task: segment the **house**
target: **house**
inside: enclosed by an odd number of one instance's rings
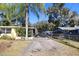
[[[79,27],[77,26],[73,27],[57,27],[61,29],[62,29],[64,37],[68,39],[76,40],[79,41]]]
[[[61,29],[63,29],[61,30],[65,33],[69,32],[69,34],[71,34],[75,35],[79,34],[79,27],[77,26],[73,27],[57,27]]]
[[[0,26],[0,37],[4,35],[7,35],[11,37],[12,38],[16,39],[20,39],[22,38],[18,36],[16,32],[16,29],[14,28],[24,28],[26,27],[16,26]],[[31,37],[35,36],[33,35],[36,34],[36,28],[34,27],[29,27],[29,28],[31,31]]]
[[[15,29],[7,26],[8,27],[0,26],[0,37],[2,37],[4,35],[10,36],[12,38],[16,38],[17,36]]]

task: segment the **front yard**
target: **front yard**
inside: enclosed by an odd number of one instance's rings
[[[0,40],[0,55],[6,55],[4,56],[11,55],[21,55],[23,48],[28,46],[29,43],[31,43],[31,41],[29,41],[21,40],[23,41],[19,40]]]
[[[44,40],[44,37],[43,40],[39,41],[40,40],[34,41],[36,40],[31,41],[33,40],[4,40],[0,39],[0,56],[21,56],[19,55],[23,56],[21,55],[25,56],[23,55],[34,56],[36,55],[39,56],[37,55],[42,56],[47,56],[45,55],[50,56],[54,56],[54,55],[58,56],[62,55],[60,56],[67,55],[65,56],[69,55],[67,56],[72,55],[70,56],[75,55],[79,56],[79,48],[78,50],[79,46],[79,42],[77,42],[69,40],[60,40],[52,38],[54,39],[52,40],[48,38],[48,40]],[[38,45],[40,44],[37,43],[43,44],[41,46],[45,46],[43,47],[40,48],[45,48],[46,47],[48,50],[47,45],[49,48],[52,44],[52,50],[44,51],[39,51],[41,50],[35,51],[27,51],[27,47],[31,46],[29,47],[33,49],[40,46]],[[38,39],[40,39],[39,37]],[[30,44],[32,45],[29,45]],[[34,47],[31,47],[32,46]],[[59,47],[61,48],[58,48]]]

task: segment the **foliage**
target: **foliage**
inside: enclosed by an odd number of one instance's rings
[[[53,30],[53,29],[58,27],[59,26],[71,26],[72,27],[77,24],[77,21],[75,20],[75,16],[77,16],[77,13],[72,11],[72,14],[70,16],[70,10],[69,9],[64,7],[65,4],[63,3],[54,3],[53,6],[48,8],[47,12],[48,18],[48,22],[50,23],[39,22],[39,24],[38,22],[36,26],[39,32],[42,31],[49,30]]]
[[[9,40],[14,40],[16,39],[9,37],[11,36],[5,35],[4,35],[0,37],[0,39]]]
[[[72,11],[71,11],[67,8],[63,6],[66,4],[60,3],[54,3],[52,7],[48,8],[47,13],[49,19],[48,20],[49,23],[51,23],[51,22],[55,25],[58,25],[59,23],[59,26],[72,26],[78,25],[79,16],[76,12]],[[58,26],[57,26],[57,27],[58,27]]]
[[[17,19],[21,17],[24,17],[25,15],[25,8],[24,10],[25,5],[24,7],[25,4],[20,3],[22,4],[11,3],[7,4],[8,3],[2,3],[4,4],[0,4],[0,11],[2,11],[3,15],[3,20],[5,20],[11,24],[9,25],[15,25],[11,23],[11,20]],[[4,22],[3,21],[3,23],[4,23]],[[2,25],[3,25],[3,24],[2,23]]]
[[[29,11],[31,11],[32,13],[35,14],[39,20],[39,15],[40,13],[45,13],[46,10],[45,8],[45,4],[42,3],[30,3],[28,4],[29,7],[28,7]],[[39,12],[41,12],[39,13]]]
[[[35,24],[35,25],[39,32],[41,32],[47,30],[48,30],[48,23],[44,21],[40,21],[40,22]]]
[[[31,37],[31,32],[32,31],[28,30],[28,37]]]
[[[59,20],[60,21],[63,17],[64,16],[66,16],[68,10],[65,8],[63,8],[64,4],[62,3],[56,3],[58,4],[54,3],[52,7],[48,8],[47,13],[49,17],[48,22],[51,23],[52,23],[56,26],[54,27],[58,27],[60,24]],[[60,16],[60,17],[59,18],[59,16]]]
[[[69,27],[74,27],[75,26],[74,21],[75,20],[70,20],[69,25],[71,26]]]
[[[22,36],[25,37],[26,33],[25,29],[23,28],[16,28],[16,34],[17,32],[18,36]],[[28,34],[28,36],[31,36],[31,31],[29,29]]]
[[[25,36],[26,33],[24,28],[16,28],[16,32],[18,35],[19,36]]]
[[[39,32],[46,31],[47,30],[51,31],[54,27],[56,27],[53,23],[49,23],[46,21],[40,21],[39,23],[35,24],[35,25]]]
[[[10,22],[6,20],[3,20],[2,24],[1,25],[5,26],[9,26],[10,24]]]

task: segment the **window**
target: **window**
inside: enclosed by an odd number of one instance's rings
[[[6,31],[6,33],[11,33],[11,28],[7,28]]]
[[[1,31],[1,33],[11,33],[11,28],[2,28]]]

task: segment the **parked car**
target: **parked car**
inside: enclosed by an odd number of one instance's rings
[[[58,28],[54,29],[52,32],[54,37],[55,36],[59,36],[63,34],[63,30],[62,30]]]
[[[44,31],[40,33],[35,36],[45,37],[52,36],[53,32],[52,34],[52,31]]]

